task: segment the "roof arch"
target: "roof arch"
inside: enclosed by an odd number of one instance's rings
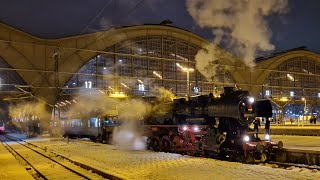
[[[276,56],[261,62],[257,64],[256,68],[257,70],[255,73],[254,78],[255,76],[254,81],[256,85],[262,85],[266,79],[267,78],[275,71],[272,70],[277,70],[278,66],[285,62],[285,61],[298,57],[306,57],[307,59],[311,59],[319,63],[320,63],[320,55],[317,54],[310,51],[304,50],[295,50],[293,51],[287,52],[283,54]],[[260,90],[261,88],[260,86],[256,86],[251,88],[252,93],[256,95]]]
[[[55,64],[55,60],[52,56],[54,51],[59,48],[61,52],[61,57],[58,64],[59,74],[59,86],[63,87],[73,74],[77,72],[80,68],[92,58],[101,53],[109,53],[104,50],[122,41],[139,37],[148,36],[163,36],[176,38],[201,48],[208,44],[208,41],[188,31],[175,27],[167,25],[141,25],[118,28],[94,33],[58,39],[41,39],[8,26],[0,23],[0,56],[14,69],[19,69],[18,73],[28,85],[36,87],[32,90],[34,94],[49,100],[50,104],[54,102],[55,96],[48,93],[57,94],[55,88],[51,88],[56,85],[54,72],[56,69]],[[219,49],[229,58],[224,59],[220,64],[227,65],[236,66],[243,61],[234,61],[236,58],[222,49]],[[240,72],[226,68],[230,73],[235,82],[243,82],[244,78]],[[30,70],[32,71],[25,71],[22,69]]]
[[[74,51],[70,50],[64,52],[63,57],[59,65],[59,71],[64,72],[76,73],[81,67],[91,59],[101,53],[108,53],[105,49],[123,41],[140,37],[149,36],[163,36],[176,38],[197,46],[201,48],[208,44],[208,41],[188,31],[178,28],[170,26],[164,25],[142,25],[138,26],[132,26],[116,29],[112,29],[107,31],[84,35],[71,37],[55,40],[53,41],[59,41],[60,46],[67,47],[76,47],[80,49]],[[222,63],[226,65],[233,65],[235,57],[225,51],[221,49],[221,51],[225,52],[230,58],[226,59]],[[60,85],[63,85],[70,79],[71,75],[62,77]],[[231,73],[235,81],[243,81],[243,77],[238,74],[236,76]]]

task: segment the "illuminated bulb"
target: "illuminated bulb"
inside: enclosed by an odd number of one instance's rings
[[[188,127],[187,129],[187,126],[183,126],[183,130],[186,131],[187,131]]]
[[[270,135],[268,134],[265,135],[265,140],[270,140]]]
[[[249,136],[245,135],[243,139],[246,143],[247,142],[250,140]]]
[[[254,102],[254,98],[253,97],[249,97],[249,102],[252,103]]]

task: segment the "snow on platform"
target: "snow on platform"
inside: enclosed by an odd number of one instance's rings
[[[32,142],[34,143],[52,150],[70,158],[71,159],[86,164],[104,171],[113,175],[127,179],[176,179],[174,180],[185,179],[268,179],[320,179],[320,172],[302,168],[287,168],[289,169],[274,168],[270,165],[252,165],[235,162],[229,162],[206,158],[193,157],[170,153],[146,151],[124,151],[115,149],[112,145],[100,144],[95,143],[72,140],[68,143],[63,140],[55,140],[53,141],[46,141]]]
[[[301,150],[305,150],[320,151],[320,136],[295,136],[277,135],[272,135],[271,138],[274,141],[279,142],[277,141],[282,141],[284,145],[284,148],[289,149]]]
[[[1,144],[0,145],[0,179],[13,180],[30,180],[34,178],[27,172],[23,166],[19,164],[19,163],[11,153]]]

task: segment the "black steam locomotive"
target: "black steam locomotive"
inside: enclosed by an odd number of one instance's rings
[[[213,156],[221,158],[226,158],[238,161],[243,161],[248,163],[257,162],[263,162],[273,157],[282,147],[282,142],[275,143],[270,140],[269,134],[265,134],[265,139],[261,140],[255,132],[249,128],[250,124],[257,118],[268,118],[272,117],[272,107],[269,100],[265,100],[255,101],[253,97],[250,97],[248,91],[235,90],[226,86],[224,93],[218,97],[214,97],[213,94],[190,97],[188,100],[184,98],[175,99],[171,106],[171,111],[167,114],[161,116],[155,115],[147,119],[145,127],[147,139],[147,146],[150,150],[173,152],[185,154],[205,156]]]

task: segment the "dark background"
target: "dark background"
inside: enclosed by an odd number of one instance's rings
[[[144,24],[158,24],[162,21],[168,19],[173,20],[173,25],[190,31],[209,40],[213,39],[212,34],[210,29],[203,29],[196,25],[186,10],[184,0],[0,0],[0,22],[7,24],[13,27],[41,38],[48,38],[53,39],[89,33],[108,29],[115,27]],[[320,15],[320,1],[316,0],[310,0],[306,1],[300,0],[289,0],[289,13],[279,16],[272,16],[267,19],[273,34],[272,39],[272,43],[276,45],[276,52],[285,50],[301,46],[307,46],[307,48],[315,52],[320,53],[319,49]]]

